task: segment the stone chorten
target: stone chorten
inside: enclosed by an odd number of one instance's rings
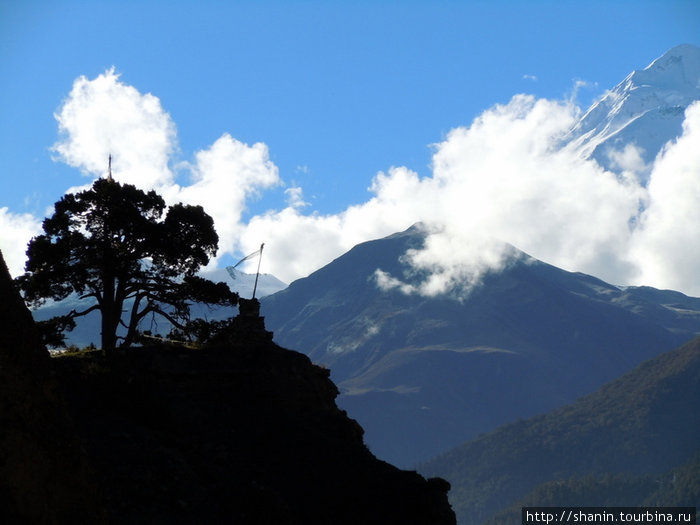
[[[260,304],[259,300],[255,298],[249,299],[239,298],[239,314],[232,321],[228,335],[231,343],[237,344],[240,343],[270,342],[273,338],[273,332],[267,331],[264,322],[264,317],[260,316]]]

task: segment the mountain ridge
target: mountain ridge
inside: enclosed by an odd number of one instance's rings
[[[568,405],[545,414],[507,424],[434,458],[418,468],[425,475],[442,475],[453,484],[451,499],[461,525],[481,523],[490,516],[517,501],[527,501],[534,506],[538,503],[526,499],[539,486],[589,476],[617,475],[638,476],[645,474],[662,474],[689,461],[700,452],[700,418],[695,405],[700,396],[700,336],[683,345],[644,362],[626,374]],[[654,492],[652,484],[628,499],[613,501],[616,506],[638,506],[644,503],[645,494]],[[695,501],[673,502],[656,500],[655,505],[695,505]],[[586,491],[578,494],[578,505],[589,504],[583,500]],[[560,499],[547,504],[567,505]],[[596,505],[604,505],[599,499]]]
[[[700,332],[700,300],[676,292],[628,287],[616,287],[586,274],[566,272],[516,251],[504,271],[488,273],[466,299],[407,295],[398,290],[380,290],[373,275],[377,267],[393,275],[403,275],[406,269],[401,257],[408,249],[420,247],[428,233],[416,226],[399,234],[360,244],[319,271],[262,300],[262,308],[279,344],[305,349],[313,361],[328,366],[342,393],[338,403],[364,426],[369,445],[378,456],[406,468],[510,420],[542,413],[571,401],[628,371],[645,359],[676,346]]]

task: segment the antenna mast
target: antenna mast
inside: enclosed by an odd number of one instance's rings
[[[113,182],[111,165],[112,163],[112,156],[110,152],[108,160],[108,181]]]

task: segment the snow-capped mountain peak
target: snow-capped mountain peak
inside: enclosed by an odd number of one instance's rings
[[[231,290],[237,292],[241,297],[248,298],[252,297],[253,287],[254,289],[256,275],[242,272],[230,266],[229,267],[216,269],[208,272],[203,276],[215,282],[223,281],[228,285]],[[259,275],[256,292],[256,297],[261,298],[270,295],[287,287],[287,284],[281,281],[273,275],[264,273]]]
[[[649,66],[642,70],[637,70],[630,74],[624,82],[630,81],[634,86],[643,87],[653,87],[657,89],[665,89],[674,92],[682,92],[687,90],[691,93],[695,93],[700,86],[700,48],[690,44],[683,44],[673,48],[652,62]],[[673,103],[674,99],[668,102]]]
[[[606,169],[617,171],[614,152],[620,152],[630,145],[636,148],[643,162],[648,165],[671,137],[680,136],[685,110],[690,104],[700,99],[700,47],[688,44],[674,47],[642,70],[633,71],[620,83],[607,93],[586,112],[571,132],[568,138],[572,146],[579,149],[584,157],[593,158]]]

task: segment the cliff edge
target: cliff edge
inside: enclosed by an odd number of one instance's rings
[[[72,523],[105,523],[105,516],[100,494],[87,458],[77,438],[58,382],[51,372],[51,361],[37,334],[32,317],[16,290],[0,252],[0,522],[49,524]]]
[[[0,439],[0,513],[6,522],[72,523],[79,522],[139,523],[344,524],[455,524],[455,516],[447,500],[448,483],[438,478],[427,480],[415,472],[402,471],[374,457],[363,443],[361,427],[335,405],[337,390],[327,370],[316,366],[303,354],[281,348],[265,338],[196,350],[174,346],[159,345],[103,352],[88,352],[50,359],[38,340],[30,317],[6,272],[2,277],[3,321],[7,321],[0,344],[2,392],[0,403],[3,433]]]

